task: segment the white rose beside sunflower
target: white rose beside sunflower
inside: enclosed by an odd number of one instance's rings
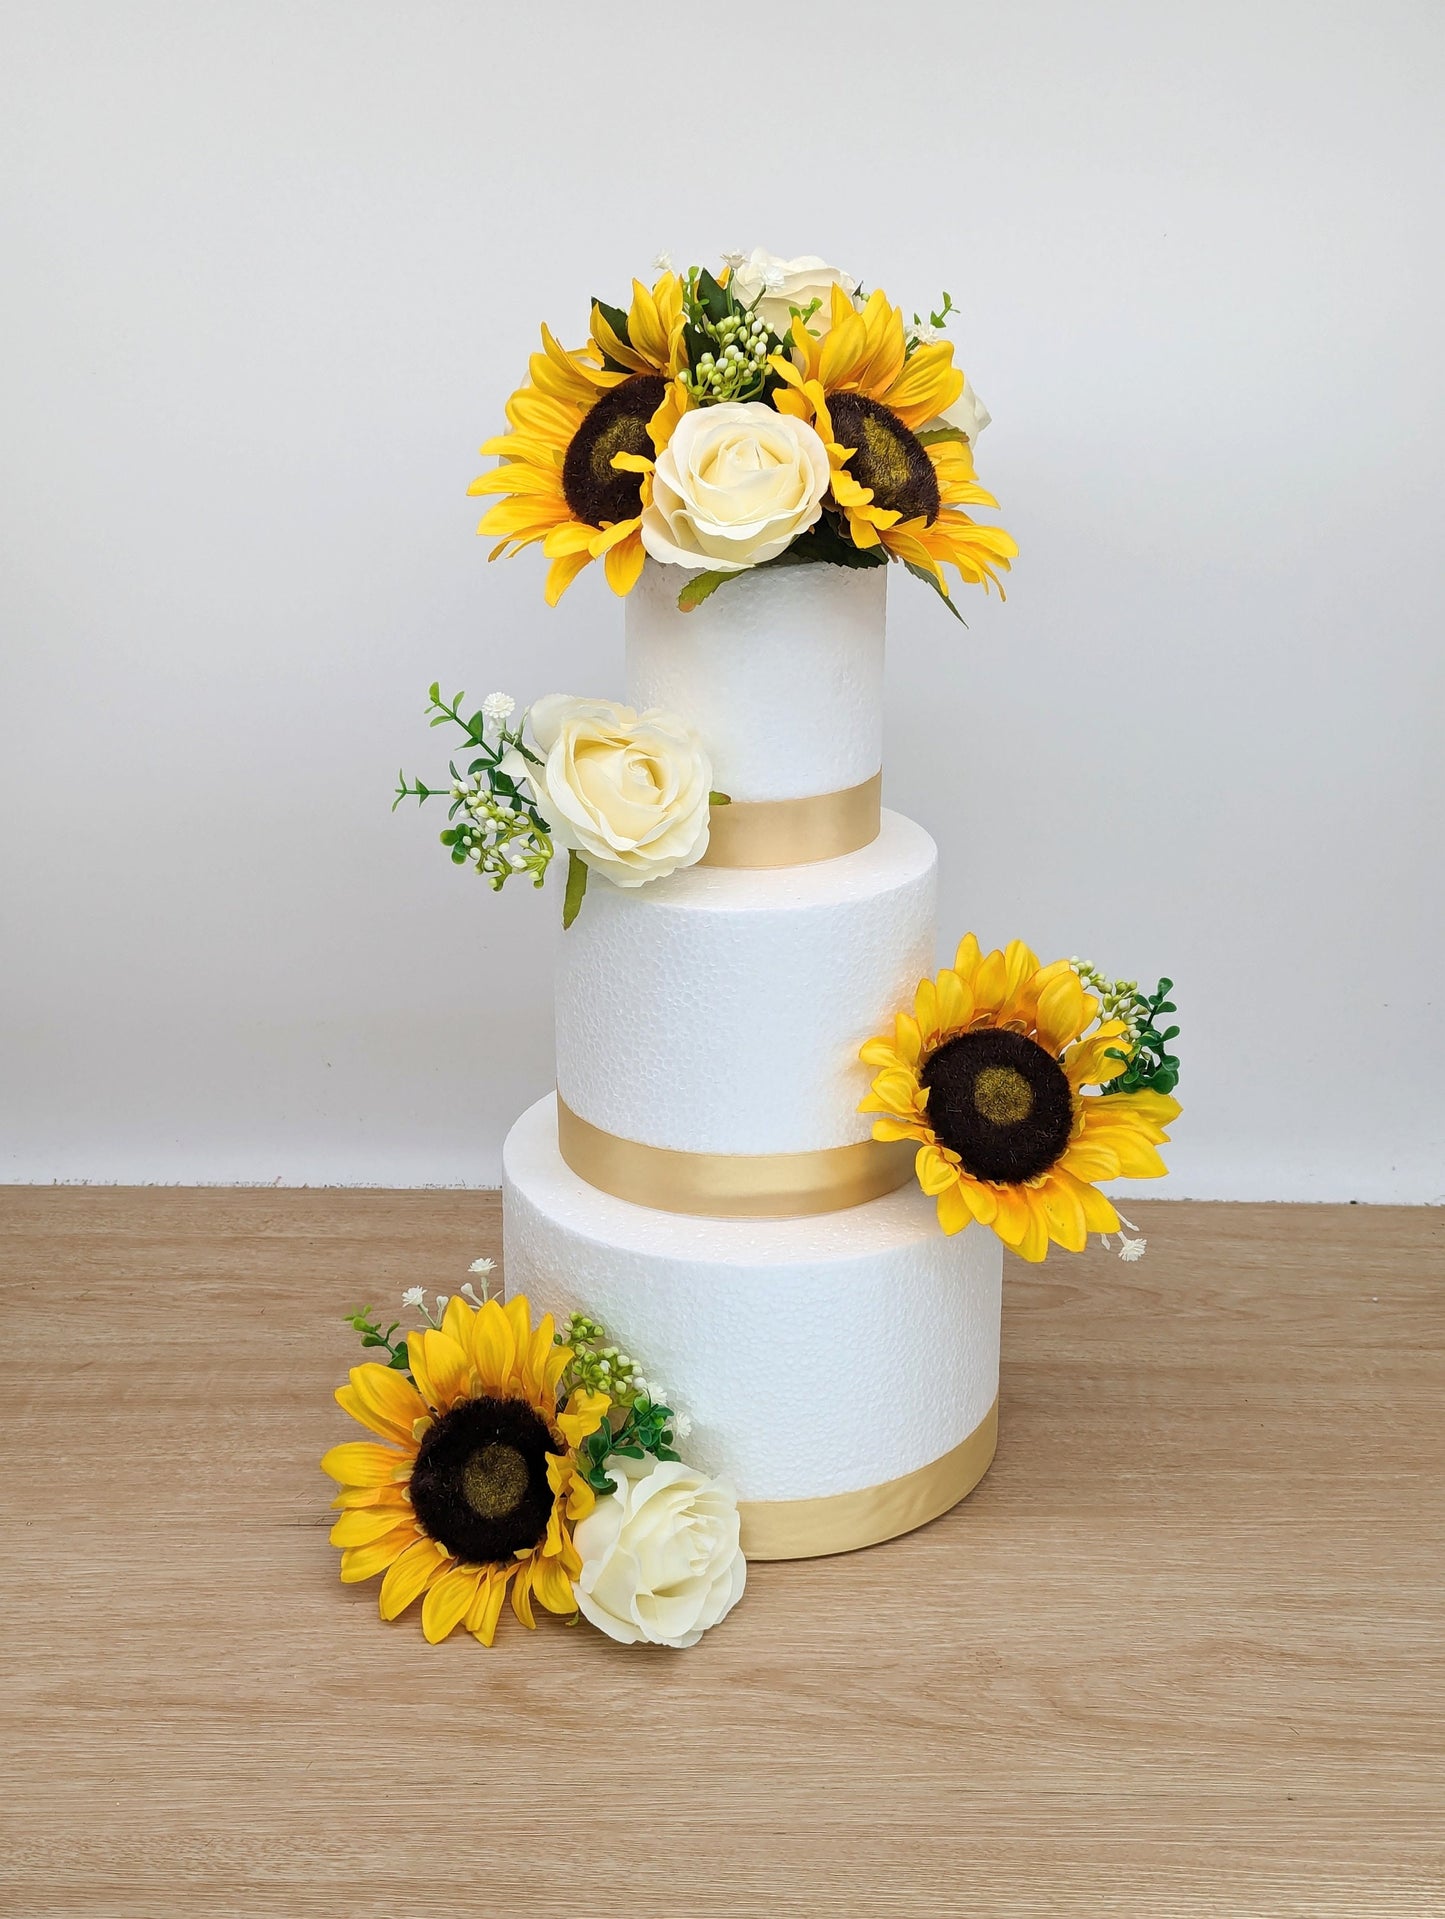
[[[654,468],[651,503],[642,512],[641,539],[648,554],[664,563],[718,571],[739,571],[775,557],[818,520],[831,482],[828,452],[812,425],[761,402],[716,404],[684,413]]]
[[[549,694],[535,703],[530,714],[532,733],[545,764],[525,770],[538,803],[546,813],[555,839],[619,887],[634,888],[698,862],[708,848],[712,767],[703,743],[679,716],[656,708],[641,714],[607,700]]]
[[[831,288],[841,286],[857,308],[858,281],[815,255],[785,259],[758,247],[732,267],[730,288],[744,306],[760,314],[773,333],[785,338],[791,325],[792,308],[805,313],[815,299],[820,304],[805,324],[819,338],[831,328]]]
[[[746,1565],[739,1543],[739,1518],[735,1492],[724,1480],[713,1479],[680,1462],[613,1457],[606,1467],[617,1491],[599,1498],[592,1512],[575,1527],[573,1538],[583,1566],[572,1587],[582,1616],[614,1640],[628,1644],[643,1642],[677,1648],[691,1647],[737,1603],[745,1589]]]

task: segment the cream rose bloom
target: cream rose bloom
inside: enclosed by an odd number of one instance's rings
[[[809,331],[820,338],[831,326],[831,289],[836,285],[845,291],[857,308],[858,281],[814,255],[785,259],[759,248],[734,265],[730,282],[733,293],[745,305],[759,313],[775,334],[786,337],[791,324],[791,308],[805,311],[815,298],[821,305],[807,323]]]
[[[827,449],[812,425],[760,402],[718,404],[684,413],[654,468],[651,503],[642,512],[641,539],[648,554],[663,563],[735,572],[775,557],[818,520],[831,479]]]
[[[589,1622],[618,1642],[689,1647],[731,1610],[743,1593],[747,1566],[739,1546],[739,1518],[735,1492],[725,1481],[710,1478],[679,1462],[613,1458],[606,1469],[616,1482],[617,1492],[599,1498],[593,1511],[575,1527],[574,1542],[583,1566],[573,1585],[579,1609]]]
[[[545,765],[528,769],[528,779],[558,841],[619,887],[634,888],[697,862],[708,849],[711,762],[699,738],[677,715],[655,708],[642,714],[605,700],[551,694],[536,702],[530,713],[531,730]]]

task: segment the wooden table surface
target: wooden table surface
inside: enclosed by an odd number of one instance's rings
[[[479,1193],[0,1189],[0,1264],[9,1380],[3,1424],[0,1912],[7,1918],[497,1919],[761,1919],[770,1914],[919,1919],[1046,1914],[1139,1918],[1445,1914],[1445,1375],[1445,1213],[1434,1210],[1145,1204],[1148,1258],[1128,1266],[1100,1251],[1008,1270],[999,1458],[974,1497],[923,1532],[849,1558],[752,1568],[743,1606],[689,1654],[624,1647],[550,1619],[529,1636],[507,1615],[491,1654],[464,1635],[430,1649],[414,1617],[382,1625],[372,1587],[339,1585],[318,1455],[350,1429],[329,1394],[360,1354],[341,1314],[418,1284],[450,1291],[498,1240],[496,1196]]]

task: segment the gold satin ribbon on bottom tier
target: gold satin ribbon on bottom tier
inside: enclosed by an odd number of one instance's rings
[[[870,845],[881,832],[881,772],[857,786],[828,793],[778,801],[735,801],[711,808],[709,847],[700,864],[715,867],[761,869],[816,863],[845,855]]]
[[[960,1444],[938,1459],[899,1478],[860,1490],[810,1499],[740,1503],[742,1549],[748,1559],[773,1560],[797,1559],[855,1551],[910,1531],[943,1514],[973,1490],[991,1465],[997,1445],[998,1405],[997,1397],[982,1421]]]
[[[801,1217],[841,1210],[879,1198],[903,1186],[913,1175],[917,1147],[911,1142],[863,1141],[839,1147],[798,1153],[722,1154],[689,1152],[651,1146],[608,1133],[575,1114],[557,1094],[558,1147],[565,1163],[592,1187],[629,1202],[667,1212],[718,1218],[776,1218]]]

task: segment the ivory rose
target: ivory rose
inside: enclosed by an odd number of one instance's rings
[[[530,714],[532,733],[545,765],[529,769],[528,778],[557,840],[619,887],[634,888],[697,862],[707,850],[712,772],[709,756],[695,733],[677,715],[655,708],[641,714],[606,700],[549,694],[534,704]]]
[[[583,1566],[573,1585],[578,1607],[590,1623],[620,1643],[689,1647],[731,1610],[743,1593],[747,1568],[739,1543],[739,1518],[735,1492],[724,1480],[710,1478],[679,1462],[614,1457],[607,1465],[617,1491],[599,1498],[593,1511],[576,1526],[573,1538]]]
[[[651,503],[642,510],[641,538],[648,555],[665,563],[722,571],[739,571],[775,557],[818,520],[831,479],[827,449],[812,425],[760,402],[717,404],[684,413],[654,468]]]
[[[821,303],[807,323],[810,332],[820,338],[831,326],[831,289],[840,285],[857,307],[858,281],[818,257],[806,255],[787,260],[759,248],[735,264],[729,285],[738,299],[746,306],[760,314],[774,334],[786,337],[791,324],[791,308],[806,311],[815,298]]]

